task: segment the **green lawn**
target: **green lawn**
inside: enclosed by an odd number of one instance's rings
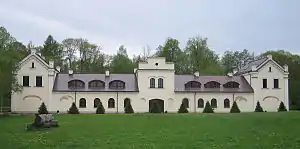
[[[287,113],[253,113],[231,114],[164,114],[152,115],[148,114],[128,115],[118,115],[114,114],[100,115],[91,114],[87,115],[82,114],[78,115],[58,115],[54,117],[59,120],[60,127],[42,131],[28,132],[25,129],[25,125],[33,120],[34,116],[22,116],[0,117],[0,149],[45,149],[49,148],[62,149],[66,148],[69,149],[101,149],[105,148],[110,149],[169,149],[201,149],[199,148],[210,149],[214,148],[221,149],[236,149],[240,148],[247,149],[285,149],[300,148],[300,112],[289,112]]]

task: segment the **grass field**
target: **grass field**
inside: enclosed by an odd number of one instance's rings
[[[92,114],[86,115],[58,115],[54,117],[59,121],[61,127],[47,130],[32,132],[25,131],[25,125],[33,120],[34,116],[22,116],[0,117],[0,149],[7,149],[64,149],[130,149],[201,149],[199,148],[210,149],[214,148],[223,149],[287,149],[300,148],[300,112],[289,112],[287,113],[253,113],[231,114],[164,114],[152,115],[148,114],[126,115],[113,115],[115,114],[99,115]]]

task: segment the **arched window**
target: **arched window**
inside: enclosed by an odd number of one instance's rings
[[[199,88],[201,88],[201,83],[197,81],[190,81],[186,83],[185,86],[186,89]]]
[[[112,98],[111,97],[108,101],[108,108],[115,108],[115,100]]]
[[[128,105],[126,104],[130,104],[130,99],[129,98],[125,98],[124,101],[124,108]]]
[[[125,87],[125,82],[124,82],[120,80],[113,80],[115,81],[111,81],[109,84],[109,88],[112,89],[124,89]]]
[[[101,101],[100,100],[99,98],[95,98],[94,101],[94,108],[98,108],[97,107]]]
[[[68,88],[71,89],[81,89],[85,87],[85,83],[83,81],[79,80],[72,80],[68,82]]]
[[[86,108],[86,99],[85,98],[81,98],[79,101],[79,108]]]
[[[100,89],[105,88],[105,83],[103,81],[99,80],[93,80],[91,81],[90,81],[88,85],[89,85],[89,88],[94,89]]]
[[[189,108],[189,100],[186,98],[185,97],[182,101],[182,102],[186,108]]]
[[[158,80],[158,88],[163,88],[163,80],[164,79],[160,78]]]
[[[204,101],[201,97],[199,100],[198,98],[198,108],[204,108]]]
[[[230,108],[230,100],[226,98],[224,101],[224,108]]]
[[[239,88],[239,83],[238,83],[234,81],[231,81],[226,83],[222,86],[225,88]]]
[[[150,80],[150,88],[155,88],[155,80],[156,79],[152,78]]]
[[[214,97],[211,101],[211,107],[213,108],[217,108],[217,101]]]
[[[204,85],[206,89],[207,88],[220,88],[220,83],[215,81],[212,81],[208,82]]]

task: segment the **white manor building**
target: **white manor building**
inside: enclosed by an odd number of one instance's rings
[[[101,101],[107,113],[124,113],[124,103],[130,101],[133,108],[136,113],[148,112],[153,103],[157,103],[160,107],[162,111],[173,112],[177,112],[182,102],[187,106],[189,112],[202,112],[206,102],[209,101],[215,112],[229,112],[233,102],[236,101],[242,113],[243,112],[253,112],[256,106],[256,101],[260,102],[264,110],[269,111],[276,111],[282,101],[289,110],[288,65],[282,67],[273,60],[271,55],[248,63],[238,72],[234,72],[224,76],[202,76],[197,72],[192,75],[175,75],[174,63],[165,62],[165,58],[161,57],[155,58],[150,58],[144,63],[139,63],[138,68],[133,70],[133,74],[111,74],[107,70],[105,74],[97,74],[75,73],[71,70],[67,73],[61,73],[59,67],[54,68],[54,61],[45,62],[41,55],[32,50],[30,54],[20,62],[20,67],[17,76],[19,83],[23,85],[22,92],[12,94],[11,102],[11,109],[13,112],[32,113],[37,111],[43,101],[46,105],[49,111],[54,112],[58,111],[63,112],[67,112],[73,102],[75,102],[81,113],[95,113],[97,104]]]

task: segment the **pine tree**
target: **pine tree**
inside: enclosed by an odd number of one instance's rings
[[[278,109],[278,112],[282,112],[287,111],[287,110],[283,102],[281,102]]]
[[[255,112],[264,112],[262,107],[261,106],[259,101],[257,101],[257,106],[256,104]]]
[[[105,110],[103,106],[102,102],[99,102],[98,106],[97,104],[96,114],[105,114]]]
[[[48,114],[49,113],[45,104],[44,103],[43,101],[41,105],[39,108],[38,113],[41,114]]]
[[[230,111],[230,113],[240,113],[241,112],[236,102],[237,101],[234,101]]]
[[[69,109],[68,113],[71,114],[79,114],[79,111],[75,103],[73,102],[70,108]]]
[[[125,113],[134,113],[134,111],[132,107],[130,102],[128,102],[125,106]]]
[[[209,102],[207,100],[205,107],[203,111],[203,113],[214,113],[214,112]]]
[[[180,107],[178,111],[178,113],[188,113],[188,111],[184,103],[181,103]]]
[[[150,113],[161,113],[160,109],[159,108],[157,103],[153,103],[150,109]]]

